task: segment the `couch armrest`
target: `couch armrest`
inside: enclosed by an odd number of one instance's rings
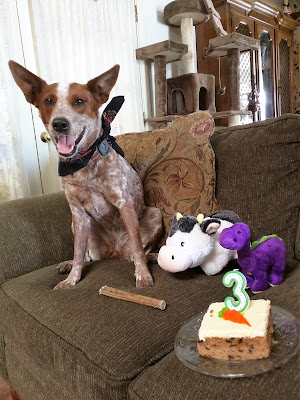
[[[36,196],[29,198],[11,201],[0,204],[0,282],[19,276],[36,269],[64,261],[72,258],[73,244],[73,238],[71,228],[71,213],[67,201],[63,192],[48,195]]]

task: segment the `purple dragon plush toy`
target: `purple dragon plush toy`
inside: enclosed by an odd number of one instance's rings
[[[238,222],[222,231],[219,238],[219,242],[223,248],[233,250],[237,250],[238,257],[237,261],[241,268],[247,280],[247,285],[254,293],[266,290],[269,283],[272,287],[279,284],[283,281],[283,277],[286,261],[286,247],[282,240],[275,235],[264,236],[250,245],[250,237],[251,235],[249,227],[244,223]]]

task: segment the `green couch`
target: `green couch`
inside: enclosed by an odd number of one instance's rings
[[[180,327],[214,301],[221,301],[229,294],[222,282],[222,274],[208,277],[198,268],[172,275],[160,269],[156,263],[150,266],[156,284],[153,288],[135,289],[132,263],[113,260],[94,262],[85,267],[82,279],[74,288],[62,291],[51,290],[63,277],[55,272],[57,264],[72,257],[73,242],[70,211],[63,192],[0,203],[0,374],[22,400],[194,400],[241,400],[284,400],[300,398],[300,357],[299,353],[284,366],[260,375],[236,379],[219,378],[198,373],[188,368],[179,361],[174,352],[174,339]],[[220,208],[234,210],[250,226],[255,240],[261,234],[276,233],[283,238],[288,247],[288,260],[283,284],[251,297],[270,299],[274,305],[280,306],[300,318],[300,226],[299,222],[300,142],[300,116],[290,114],[251,125],[217,129],[210,139],[215,154],[216,182],[212,180],[209,185],[216,185],[216,199]],[[163,311],[102,296],[97,293],[103,284],[165,300],[168,307]],[[208,208],[215,209],[216,203],[214,199]],[[226,270],[237,265],[231,264]]]

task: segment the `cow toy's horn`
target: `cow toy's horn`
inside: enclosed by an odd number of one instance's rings
[[[204,215],[201,213],[197,216],[197,220],[199,223],[200,225],[202,223],[204,219]]]
[[[177,212],[176,215],[176,219],[177,221],[182,218],[183,218],[183,215],[181,213]]]

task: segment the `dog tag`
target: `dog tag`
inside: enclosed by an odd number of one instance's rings
[[[109,145],[106,139],[104,139],[100,144],[98,147],[98,149],[102,156],[106,156],[108,154],[109,150]]]

